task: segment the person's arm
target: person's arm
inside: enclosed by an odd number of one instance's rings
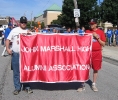
[[[105,46],[105,42],[100,39],[98,35],[94,32],[93,35],[93,37],[95,37],[99,43],[103,46]]]
[[[4,38],[6,41],[7,37],[6,39],[7,35],[6,37],[7,32],[7,28],[4,33]]]
[[[8,54],[12,54],[12,52],[9,47],[10,47],[9,43],[10,45],[10,40],[7,39],[5,42],[6,42],[6,49],[8,53]]]
[[[12,50],[10,48],[10,41],[11,43],[13,32],[14,34],[13,29],[9,34],[5,42],[6,46],[6,51],[7,49],[8,54],[12,54]]]
[[[105,42],[103,41],[99,38],[97,39],[100,44],[104,47],[105,46]]]

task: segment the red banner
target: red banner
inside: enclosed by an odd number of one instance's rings
[[[30,35],[28,36],[24,35],[20,35],[20,81],[23,82],[51,82],[49,83],[58,82],[73,82],[77,81],[80,82],[84,82],[88,80],[89,79],[89,75],[91,56],[92,40],[92,36],[90,35],[81,36],[77,35],[69,34],[70,35],[56,34],[51,35],[49,34],[44,35],[42,34],[39,34],[35,35]]]

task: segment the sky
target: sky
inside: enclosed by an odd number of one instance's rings
[[[3,17],[9,16],[13,17],[17,20],[19,20],[21,16],[25,15],[28,19],[29,20],[31,20],[31,15],[32,13],[32,18],[39,15],[39,14],[43,14],[43,11],[50,7],[51,5],[56,4],[61,7],[62,7],[62,0],[0,0],[0,16]]]
[[[32,18],[33,18],[41,14],[43,14],[43,11],[50,7],[51,5],[56,4],[61,7],[62,7],[62,1],[64,0],[0,0],[0,16],[3,17],[4,17],[8,16],[13,17],[17,20],[19,20],[21,16],[25,16],[24,15],[29,19],[27,20],[31,20],[31,16],[32,14]],[[102,1],[104,0],[99,0]]]

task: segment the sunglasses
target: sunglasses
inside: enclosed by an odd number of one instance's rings
[[[27,24],[27,22],[21,22],[21,24]]]

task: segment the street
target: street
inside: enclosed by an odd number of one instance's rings
[[[92,78],[92,71],[91,69],[90,75],[90,79],[89,81],[85,83],[85,91],[84,91],[80,93],[76,91],[79,85],[79,83],[78,82],[64,83],[58,83],[54,84],[46,83],[32,83],[30,84],[33,89],[34,94],[27,94],[26,92],[22,91],[21,91],[19,95],[14,96],[12,93],[14,91],[13,80],[13,74],[11,69],[10,68],[10,56],[2,57],[1,55],[0,59],[1,63],[0,64],[0,100],[118,100],[118,66],[118,62],[103,58],[103,66],[101,70],[99,71],[97,83],[98,92],[93,92],[90,87],[91,82]],[[4,47],[0,47],[0,53],[2,52],[3,48]]]

